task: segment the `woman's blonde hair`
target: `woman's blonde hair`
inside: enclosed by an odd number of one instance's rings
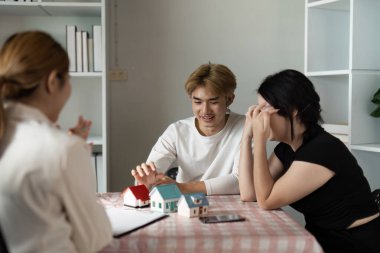
[[[3,100],[14,100],[31,95],[36,88],[45,80],[52,71],[57,71],[57,77],[63,79],[68,72],[69,66],[69,60],[65,49],[48,34],[40,31],[28,31],[14,34],[7,39],[0,51],[0,140],[4,134],[5,120],[5,116],[3,104]]]
[[[220,64],[215,64],[207,63],[209,64],[204,64],[197,68],[189,77],[185,84],[185,89],[188,95],[191,96],[192,92],[197,88],[201,86],[209,88],[214,93],[218,95],[225,94],[233,93],[236,88],[236,81],[235,76],[231,70],[224,65]]]

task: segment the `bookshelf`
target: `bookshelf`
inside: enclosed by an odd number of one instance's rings
[[[100,192],[106,192],[108,187],[107,152],[107,116],[106,55],[106,14],[106,5],[105,0],[89,0],[85,1],[65,0],[35,0],[31,2],[0,1],[0,44],[2,45],[6,38],[15,32],[27,30],[41,30],[47,32],[53,36],[60,44],[66,48],[66,25],[73,25],[77,26],[78,30],[88,31],[91,38],[93,36],[92,31],[93,24],[102,26],[102,39],[101,43],[102,53],[102,71],[98,72],[70,72],[72,87],[72,95],[63,110],[59,119],[59,123],[64,130],[75,125],[78,117],[82,115],[93,122],[89,138],[89,142],[93,142],[93,159],[96,166],[97,182],[97,190]]]
[[[305,73],[312,81],[321,97],[322,115],[329,129],[341,129],[341,134],[346,135],[347,144],[359,161],[363,160],[360,156],[372,159],[370,166],[380,163],[380,119],[373,118],[369,114],[376,107],[370,101],[374,93],[380,86],[380,35],[378,27],[380,20],[380,1],[376,0],[305,0]]]

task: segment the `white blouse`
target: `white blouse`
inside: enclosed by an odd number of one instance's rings
[[[97,203],[95,192],[95,174],[90,158],[90,149],[83,139],[76,136],[71,136],[55,127],[42,112],[34,108],[18,103],[10,103],[6,105],[5,115],[7,124],[5,134],[0,141],[0,225],[10,252],[94,252],[100,250],[110,242],[112,238],[111,227],[103,207]]]

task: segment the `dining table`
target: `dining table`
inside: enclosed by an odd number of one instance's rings
[[[117,252],[150,253],[172,253],[176,252],[183,253],[197,252],[218,253],[229,253],[260,252],[271,253],[275,252],[292,253],[319,253],[323,251],[314,236],[282,209],[266,210],[261,209],[256,202],[242,202],[239,195],[216,195],[214,196],[207,196],[209,204],[207,216],[218,215],[238,214],[244,217],[245,221],[205,224],[200,221],[198,217],[189,218],[175,213],[169,213],[167,217],[156,221],[124,235],[115,238],[100,252],[105,253]],[[122,196],[120,192],[97,193],[97,200],[106,208],[124,208]]]

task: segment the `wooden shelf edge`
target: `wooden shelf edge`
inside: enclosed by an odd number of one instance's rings
[[[104,74],[101,72],[71,72],[69,73],[71,77],[100,77]]]
[[[321,8],[334,10],[349,11],[350,7],[350,5],[349,1],[341,0],[318,0],[320,1],[316,1],[308,3],[307,6],[309,8]]]
[[[367,151],[371,152],[380,153],[380,143],[369,143],[367,144],[355,144],[350,146],[350,147],[352,150]]]
[[[331,76],[342,75],[346,75],[350,74],[350,70],[346,69],[348,70],[340,70],[322,71],[308,71],[304,74],[307,76],[311,76],[309,77],[316,76]]]
[[[16,2],[4,1],[0,1],[0,6],[40,6],[45,7],[43,6],[56,7],[97,7],[99,8],[103,5],[99,2]]]

